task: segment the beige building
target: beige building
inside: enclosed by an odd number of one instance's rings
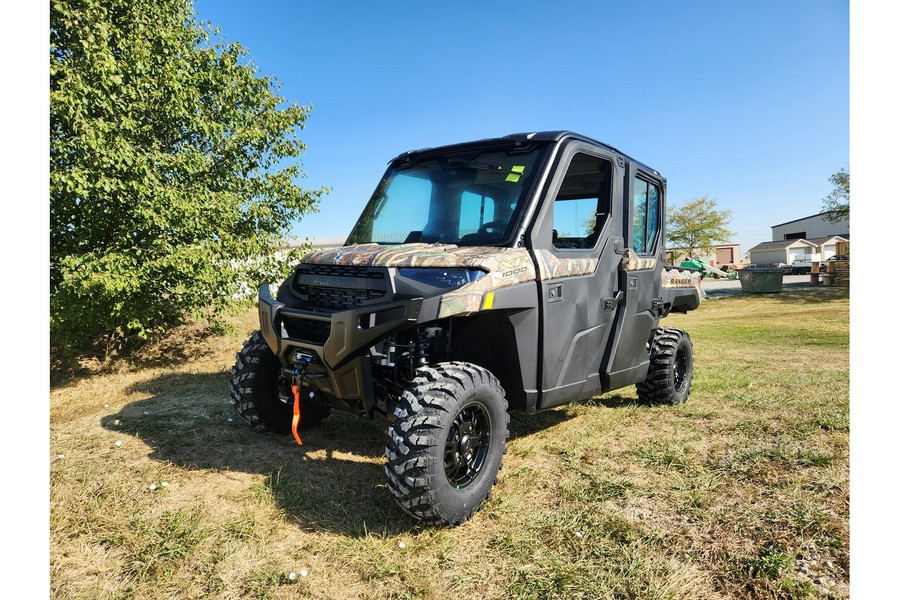
[[[714,252],[708,255],[696,256],[693,258],[699,258],[712,266],[719,268],[729,265],[741,263],[740,244],[729,244],[714,245]],[[667,248],[666,253],[666,263],[677,265],[688,258],[686,250],[681,248]]]
[[[801,260],[807,255],[814,255],[813,260],[822,261],[836,255],[837,243],[849,241],[846,237],[838,236],[827,236],[818,238],[806,239],[792,239],[760,243],[749,251],[751,264],[760,265],[776,265],[783,264],[792,265],[795,260]]]

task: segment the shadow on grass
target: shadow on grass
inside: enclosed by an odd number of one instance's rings
[[[569,405],[564,405],[531,415],[526,415],[522,413],[512,413],[510,418],[509,431],[509,440],[513,440],[531,435],[568,421],[575,417],[576,413],[571,408],[576,405],[591,406],[602,406],[608,408],[631,407],[640,405],[636,398],[627,396],[606,394]]]
[[[236,341],[240,339],[235,328],[226,324],[190,323],[176,326],[166,331],[158,332],[143,340],[135,336],[124,339],[118,344],[110,357],[104,357],[103,349],[98,345],[79,354],[66,354],[51,336],[50,353],[50,386],[51,390],[75,384],[81,380],[99,375],[120,372],[138,371],[150,368],[167,368],[187,362],[203,352],[207,352],[211,337],[229,335]]]
[[[531,435],[567,421],[575,416],[571,411],[564,408],[556,408],[558,409],[545,411],[530,415],[526,415],[522,413],[510,413],[509,438],[510,441]]]
[[[773,300],[785,304],[820,304],[842,299],[849,298],[849,288],[835,287],[810,286],[805,283],[784,284],[782,292],[766,293],[745,293],[739,288],[729,289],[707,290],[708,299],[740,298]]]
[[[232,407],[227,391],[227,373],[165,374],[148,382],[135,385],[129,392],[149,394],[148,398],[132,403],[101,419],[102,427],[137,437],[151,448],[149,458],[189,470],[240,472],[265,475],[264,483],[255,493],[272,498],[291,520],[308,530],[319,531],[325,530],[355,537],[376,533],[395,535],[417,527],[417,523],[397,507],[386,485],[383,463],[386,424],[382,420],[373,422],[347,414],[334,413],[320,425],[301,434],[304,445],[299,447],[290,435],[259,434],[251,430]]]
[[[653,408],[653,406],[645,405],[638,401],[636,397],[632,396],[612,395],[606,395],[597,397],[585,402],[585,404],[603,406],[607,408],[617,408],[628,407],[645,406],[648,408]]]
[[[297,446],[291,435],[260,434],[251,430],[233,409],[227,394],[228,374],[220,373],[168,374],[134,385],[128,392],[149,395],[100,420],[104,428],[137,437],[152,449],[149,458],[189,470],[232,471],[264,475],[264,483],[257,492],[270,498],[304,529],[314,531],[326,530],[353,537],[371,534],[395,535],[421,527],[397,506],[387,486],[383,467],[386,421],[379,419],[372,421],[336,411],[320,425],[302,433],[303,446]],[[567,421],[576,415],[568,408],[562,407],[528,416],[514,413],[510,423],[510,440],[526,436]],[[614,396],[595,399],[591,401],[609,407],[624,406],[634,399]]]

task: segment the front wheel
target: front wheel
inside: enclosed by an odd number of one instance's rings
[[[255,331],[244,344],[231,371],[230,394],[236,410],[256,431],[285,434],[291,431],[293,412],[293,400],[290,390],[290,383],[283,378],[281,365],[276,355],[272,352],[259,331]],[[323,403],[304,386],[300,400],[301,418],[297,428],[304,429],[317,425],[329,412],[329,406]]]
[[[509,419],[504,391],[496,378],[484,368],[464,362],[448,362],[418,369],[416,377],[402,396],[394,414],[395,419],[388,430],[389,439],[386,447],[388,484],[399,506],[413,517],[426,523],[460,524],[470,518],[489,496],[505,453]]]
[[[686,401],[690,393],[693,368],[693,353],[691,340],[686,331],[673,328],[658,328],[655,333],[650,352],[650,366],[645,380],[636,386],[638,398],[643,402],[653,404],[678,404]]]

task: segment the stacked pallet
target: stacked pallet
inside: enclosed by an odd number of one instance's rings
[[[834,265],[834,285],[841,287],[850,287],[850,260],[838,260],[832,262]]]

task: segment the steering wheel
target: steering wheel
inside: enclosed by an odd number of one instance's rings
[[[489,233],[498,233],[498,230],[505,229],[507,223],[503,221],[491,221],[485,223],[480,226],[477,233],[480,235],[484,235]]]

